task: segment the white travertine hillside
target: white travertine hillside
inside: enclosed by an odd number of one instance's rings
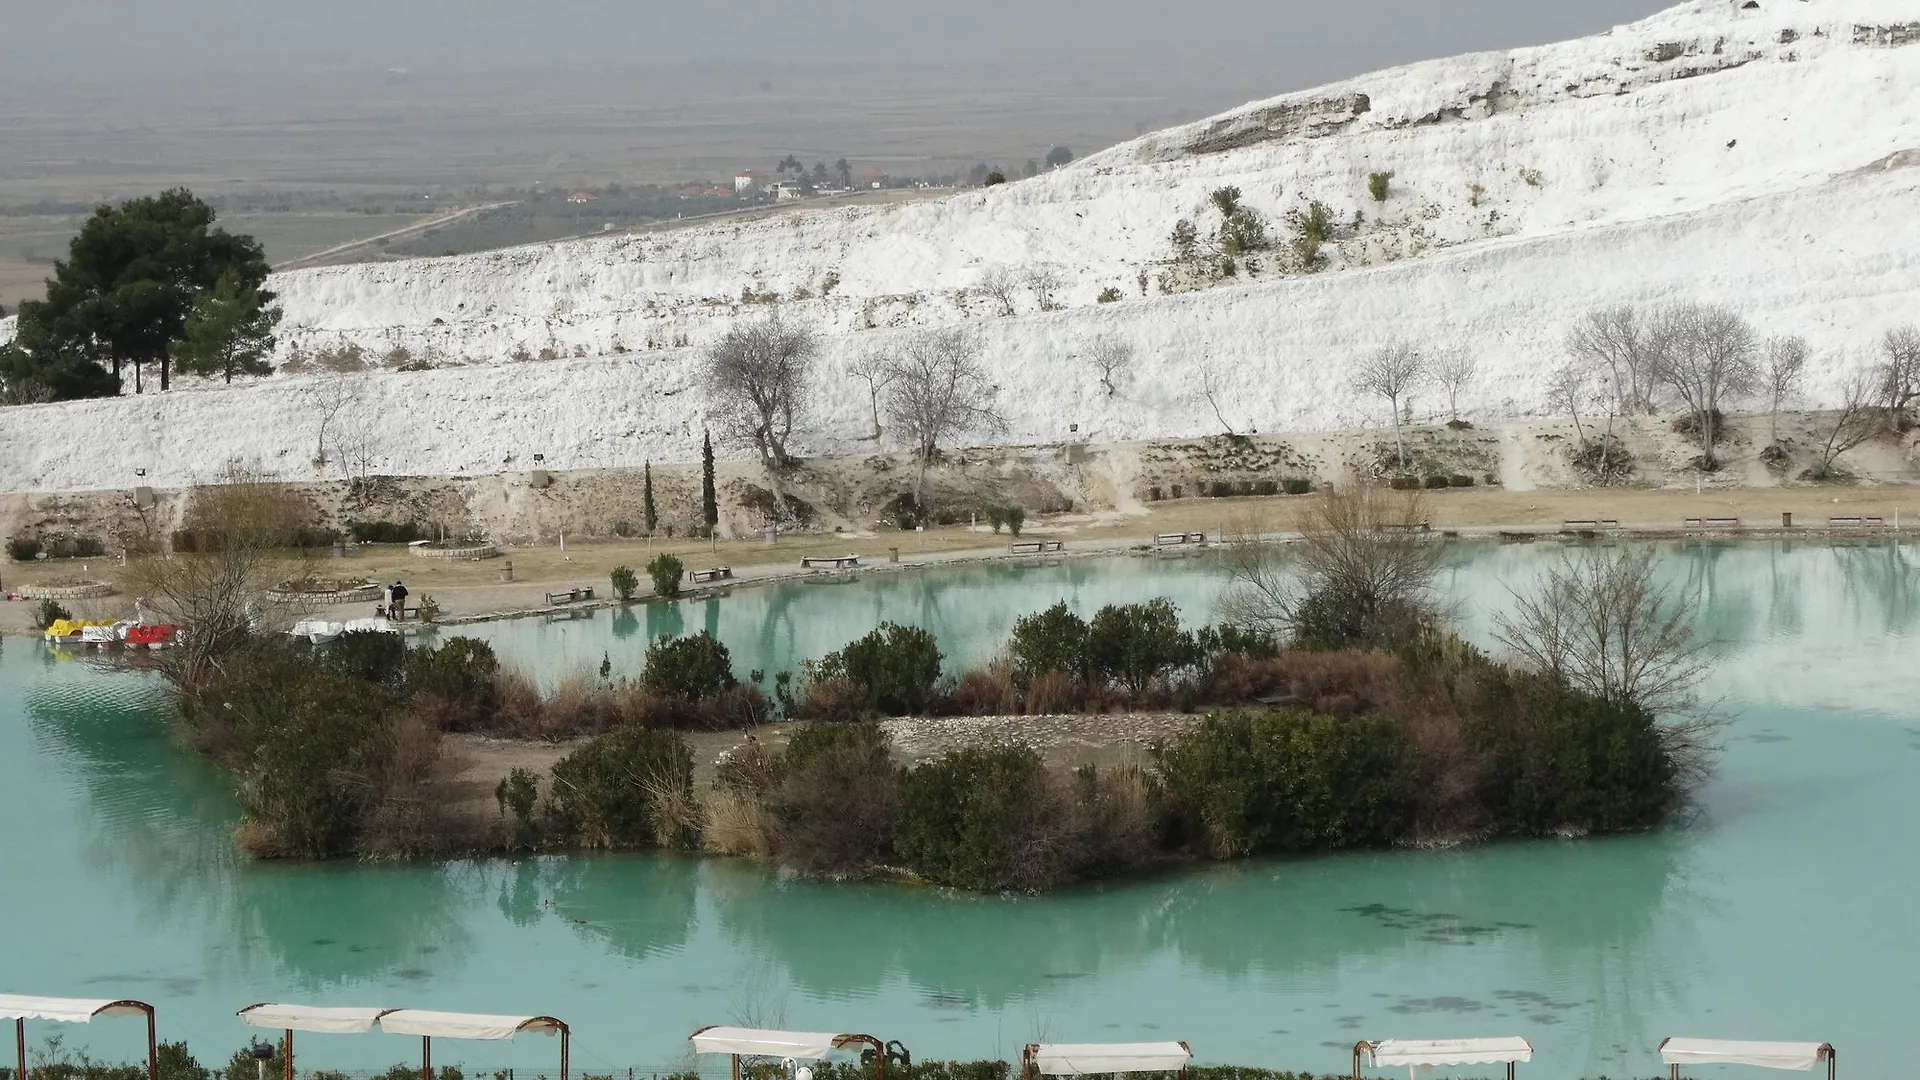
[[[1920,317],[1920,108],[1920,0],[1698,0],[1603,35],[1544,47],[1422,63],[1263,102],[1121,145],[1036,179],[914,204],[812,212],[647,235],[534,246],[465,257],[318,269],[278,275],[287,346],[311,349],[352,342],[377,353],[399,346],[476,366],[363,377],[369,398],[416,419],[381,434],[377,471],[431,474],[526,469],[534,452],[555,469],[691,459],[705,408],[691,352],[732,319],[765,311],[741,293],[812,294],[785,306],[826,331],[824,392],[804,452],[850,451],[869,427],[864,389],[843,375],[844,363],[918,326],[965,320],[979,331],[1011,412],[1013,442],[1178,437],[1221,429],[1200,385],[1211,370],[1227,420],[1239,429],[1313,429],[1386,418],[1347,388],[1351,360],[1391,336],[1465,346],[1481,357],[1482,380],[1461,402],[1482,415],[1542,411],[1542,373],[1576,315],[1601,304],[1689,299],[1734,305],[1766,332],[1806,333],[1818,355],[1812,398],[1828,398],[1844,367],[1888,327]],[[231,456],[276,462],[288,475],[311,475],[314,379],[276,377],[250,387],[9,410],[0,415],[0,490],[126,487],[128,466],[68,452],[56,432],[115,430],[159,485],[212,474]],[[1232,184],[1284,240],[1289,214],[1319,199],[1343,225],[1324,269],[1303,273],[1281,245],[1229,281],[1194,290],[1169,268],[1171,226],[1184,216],[1210,229],[1209,191]],[[1009,319],[971,290],[990,267],[1058,269],[1064,311],[1039,312],[1031,294]],[[1097,333],[1120,333],[1141,351],[1133,376],[1111,400],[1072,353]],[[1368,173],[1396,174],[1384,206],[1367,196]],[[562,361],[508,362],[549,348]],[[1128,299],[1095,304],[1109,285]]]

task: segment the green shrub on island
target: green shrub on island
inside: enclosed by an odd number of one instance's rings
[[[1390,843],[1404,834],[1411,810],[1412,750],[1402,726],[1384,715],[1364,715],[1344,719],[1295,710],[1276,710],[1263,713],[1240,711],[1211,715],[1197,728],[1157,751],[1156,761],[1179,842],[1209,857],[1226,858],[1268,853],[1314,852]]]
[[[629,567],[623,565],[614,567],[610,574],[610,582],[617,599],[623,603],[632,601],[637,594],[639,584],[637,574]]]
[[[782,863],[806,873],[857,873],[890,861],[898,812],[900,772],[891,759],[891,740],[875,723],[807,724],[795,729],[777,763],[778,781],[765,794],[765,805],[776,823],[772,851]]]
[[[608,849],[688,846],[695,831],[691,752],[682,736],[675,732],[623,726],[593,739],[553,765],[546,815],[559,833],[581,847]]]
[[[1156,598],[1140,604],[1107,606],[1098,611],[1087,627],[1087,664],[1095,676],[1124,688],[1136,695],[1179,669],[1198,663],[1199,655],[1192,635],[1181,629],[1177,608],[1166,598]]]
[[[815,700],[814,685],[844,698],[850,688],[857,694],[862,715],[897,716],[923,713],[933,698],[943,659],[935,637],[927,629],[887,623],[821,659],[809,672],[807,701],[802,706],[808,718],[830,718],[835,712],[844,715],[840,701]]]
[[[641,683],[649,692],[670,701],[695,702],[715,696],[739,684],[732,671],[730,651],[703,629],[697,634],[680,637],[661,636],[648,648]]]

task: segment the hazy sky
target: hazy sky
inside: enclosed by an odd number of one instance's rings
[[[970,63],[999,60],[1022,64],[1048,60],[1070,68],[1095,67],[1107,60],[1191,62],[1211,54],[1271,58],[1275,65],[1319,79],[1413,59],[1562,39],[1645,16],[1662,5],[1659,0],[1377,0],[1361,3],[1328,0],[618,0],[26,0],[10,5],[0,40],[0,69],[15,77],[86,71],[98,76],[271,68],[279,65],[488,69],[532,65],[908,61]]]

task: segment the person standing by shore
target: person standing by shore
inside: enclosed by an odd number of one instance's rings
[[[400,580],[396,580],[389,590],[389,617],[395,620],[403,620],[405,616],[405,603],[409,592]]]

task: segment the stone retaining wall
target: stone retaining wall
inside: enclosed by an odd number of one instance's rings
[[[114,595],[116,590],[109,584],[98,582],[88,582],[70,585],[24,584],[14,590],[23,598],[33,600],[47,599],[54,600],[74,600],[106,597]]]
[[[267,600],[277,603],[299,603],[326,606],[338,604],[376,602],[383,597],[383,587],[378,584],[371,583],[357,588],[325,593],[317,593],[277,590],[268,590]]]
[[[454,548],[435,548],[424,545],[414,545],[410,547],[411,553],[416,556],[430,559],[449,560],[477,560],[496,557],[500,554],[496,547],[490,544],[479,544],[470,547]]]

